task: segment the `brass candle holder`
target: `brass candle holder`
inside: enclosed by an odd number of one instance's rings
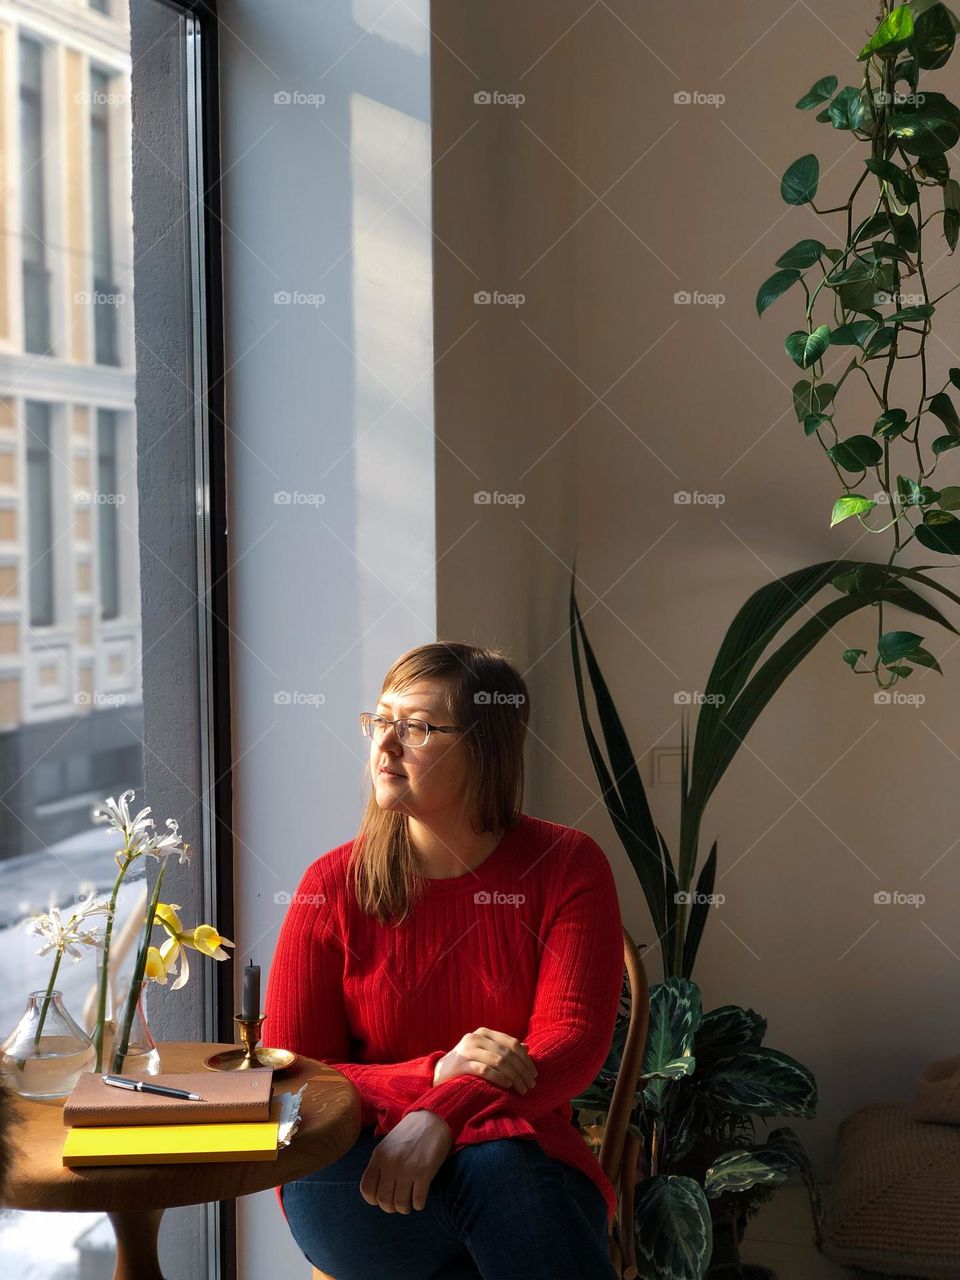
[[[242,1047],[219,1052],[204,1061],[209,1069],[225,1071],[247,1070],[265,1067],[280,1070],[291,1065],[297,1056],[290,1050],[259,1046],[260,1034],[265,1014],[252,1018],[246,1018],[241,1015],[234,1015],[234,1021],[238,1024]]]

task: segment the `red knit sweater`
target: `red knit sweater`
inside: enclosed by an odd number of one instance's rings
[[[595,1078],[610,1048],[623,975],[622,923],[615,882],[604,851],[587,833],[524,815],[478,868],[451,878],[425,880],[424,895],[400,925],[382,925],[356,906],[348,866],[354,840],[335,848],[309,865],[283,920],[267,984],[263,1041],[329,1063],[353,1082],[361,1098],[361,1122],[384,1136],[408,1112],[426,1108],[443,1118],[453,1133],[452,1153],[471,1143],[509,1137],[534,1138],[546,1153],[585,1172],[603,1192],[611,1218],[616,1208],[615,1191],[572,1119],[571,1101]],[[536,1084],[525,1094],[475,1077],[459,1076],[433,1086],[434,1064],[466,1034],[483,1026],[523,1039],[538,1070]]]

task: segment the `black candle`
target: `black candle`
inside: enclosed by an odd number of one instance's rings
[[[243,971],[243,984],[242,993],[241,1016],[246,1019],[254,1019],[260,1016],[260,965],[254,965],[251,959]]]

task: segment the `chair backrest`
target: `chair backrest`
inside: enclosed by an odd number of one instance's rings
[[[639,1140],[629,1132],[629,1123],[634,1107],[649,1026],[649,987],[642,959],[629,933],[623,928],[624,958],[630,994],[630,1012],[626,1038],[599,1154],[600,1165],[618,1193],[619,1209],[618,1219],[610,1226],[610,1242],[611,1256],[621,1280],[630,1280],[637,1275],[633,1218],[635,1189],[640,1145]]]

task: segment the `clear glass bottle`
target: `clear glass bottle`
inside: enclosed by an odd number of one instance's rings
[[[55,989],[48,994],[44,988],[30,993],[24,1014],[0,1047],[0,1067],[11,1084],[22,1096],[30,1098],[59,1098],[69,1094],[81,1073],[94,1065],[95,1053],[90,1036],[82,1029],[65,1008],[61,991]]]

